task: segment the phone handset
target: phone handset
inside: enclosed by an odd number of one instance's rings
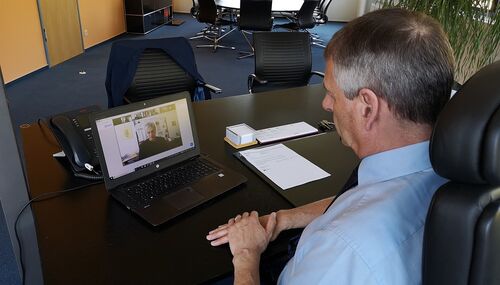
[[[90,153],[85,144],[82,137],[75,128],[70,119],[66,116],[62,115],[58,115],[51,118],[51,123],[54,128],[59,132],[61,136],[59,141],[66,155],[75,169],[75,170],[80,171],[84,171],[86,168],[85,164],[91,163],[91,157]]]

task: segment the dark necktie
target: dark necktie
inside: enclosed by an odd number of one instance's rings
[[[332,201],[325,210],[325,212],[327,211],[336,200],[341,195],[347,191],[358,185],[358,173],[359,163],[353,170],[350,176],[347,180],[346,182],[334,199]]]

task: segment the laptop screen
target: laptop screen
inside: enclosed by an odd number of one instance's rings
[[[96,125],[102,151],[106,165],[109,179],[113,180],[152,165],[161,160],[177,156],[195,148],[195,141],[190,120],[187,99],[181,99],[143,108],[128,112],[102,118],[96,120]]]

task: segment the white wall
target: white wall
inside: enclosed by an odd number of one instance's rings
[[[347,22],[357,17],[358,15],[358,8],[361,2],[366,2],[362,0],[332,0],[329,7],[327,14],[329,21]]]

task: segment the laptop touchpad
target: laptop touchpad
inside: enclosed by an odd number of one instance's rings
[[[190,187],[186,187],[186,188],[180,190],[170,195],[168,195],[163,198],[167,202],[172,206],[178,209],[182,209],[197,203],[205,198],[204,197],[204,196],[195,191]]]

